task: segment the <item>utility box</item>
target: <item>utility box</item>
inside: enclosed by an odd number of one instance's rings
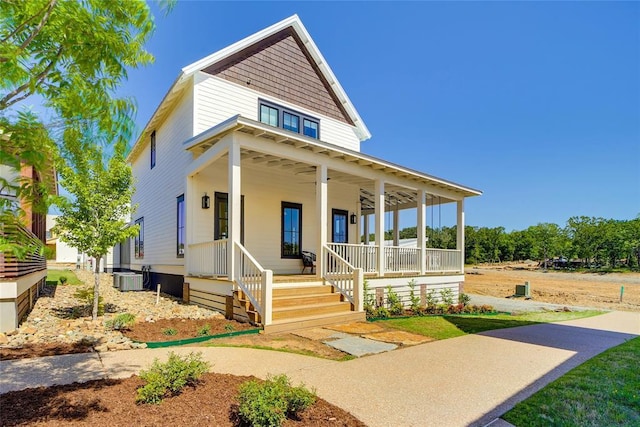
[[[119,287],[118,287],[121,292],[132,291],[143,291],[143,278],[142,274],[120,274],[119,277]]]
[[[530,291],[530,285],[528,281],[523,285],[516,285],[515,290],[515,297],[520,297],[531,298]]]

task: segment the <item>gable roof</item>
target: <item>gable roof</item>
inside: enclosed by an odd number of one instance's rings
[[[140,135],[129,156],[135,156],[141,147],[141,142],[164,115],[169,110],[193,75],[202,70],[215,68],[216,64],[222,63],[237,54],[283,31],[290,29],[311,60],[315,62],[314,66],[325,81],[332,96],[339,102],[339,106],[346,114],[348,119],[353,125],[357,135],[361,141],[369,139],[371,134],[359,115],[357,111],[324,58],[297,15],[294,15],[226,47],[183,68]]]

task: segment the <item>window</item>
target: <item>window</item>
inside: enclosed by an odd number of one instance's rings
[[[228,236],[228,225],[229,221],[228,214],[228,193],[215,192],[214,203],[214,214],[215,218],[214,231],[214,240],[226,239]],[[241,243],[244,244],[244,196],[241,196]]]
[[[260,122],[289,131],[296,133],[300,133],[311,138],[319,139],[319,120],[317,119],[264,100],[259,100],[259,118]],[[302,127],[301,125],[302,118]]]
[[[136,219],[135,224],[139,226],[138,234],[134,240],[134,246],[135,258],[144,258],[144,218],[141,218],[137,220]]]
[[[283,112],[283,128],[286,130],[292,131],[298,133],[299,133],[299,117],[296,115],[291,114],[287,112]]]
[[[150,166],[152,170],[155,167],[156,163],[156,133],[154,130],[151,134],[151,155],[150,160],[151,164]]]
[[[177,257],[182,258],[184,257],[185,239],[185,210],[184,195],[180,195],[182,196],[177,197]]]
[[[262,104],[260,107],[260,121],[266,124],[277,127],[278,125],[278,109]]]
[[[282,202],[282,225],[281,248],[281,258],[301,258],[301,239],[302,217],[302,205],[288,202]]]
[[[336,209],[332,209],[332,241],[335,243],[348,243],[348,211]]]
[[[304,126],[303,134],[310,137],[318,139],[318,122],[307,119],[303,119],[303,128]]]

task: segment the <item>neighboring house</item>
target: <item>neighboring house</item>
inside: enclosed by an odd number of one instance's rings
[[[30,253],[23,259],[19,259],[11,254],[0,252],[0,332],[10,331],[17,328],[21,320],[32,308],[45,282],[46,276],[46,261],[44,255],[37,253]],[[6,236],[15,237],[19,235],[23,242],[35,243],[39,241],[45,244],[46,234],[46,222],[45,215],[33,212],[30,204],[24,200],[20,200],[13,194],[4,188],[0,197],[13,200],[25,212],[24,225],[18,225],[0,224],[0,232]],[[30,166],[23,166],[19,174],[8,166],[0,165],[0,176],[10,182],[16,183],[22,178],[39,182],[47,182],[50,186],[49,192],[57,194],[57,187],[55,171],[51,168],[41,173]]]
[[[150,284],[189,301],[262,324],[267,332],[353,319],[363,319],[363,279],[380,298],[388,284],[403,294],[412,278],[423,298],[427,290],[450,288],[456,293],[464,279],[464,199],[482,192],[360,153],[360,143],[370,137],[369,131],[298,17],[293,16],[183,68],[128,155],[137,184],[133,202],[139,206],[131,222],[140,226],[139,237],[116,248],[114,269],[149,271]],[[416,209],[417,230],[426,230],[426,209],[442,202],[457,205],[457,250],[427,249],[425,235],[419,236],[414,247],[384,246],[385,212],[395,211],[394,229],[398,230],[398,210]],[[315,253],[317,268],[312,275],[301,277],[303,250]],[[376,244],[361,244],[361,229],[369,230],[369,217],[374,217]]]
[[[73,268],[87,269],[93,271],[93,267],[95,259],[87,256],[85,253],[80,253],[77,248],[69,246],[66,242],[62,241],[53,231],[53,228],[56,224],[56,220],[59,215],[50,214],[46,216],[46,241],[47,245],[55,254],[52,260],[55,264],[60,264],[60,267],[71,267],[67,264],[73,264]],[[113,272],[113,252],[111,249],[101,260],[101,266],[100,271],[109,273]]]

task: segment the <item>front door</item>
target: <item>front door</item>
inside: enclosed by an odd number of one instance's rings
[[[332,242],[337,243],[348,243],[348,211],[336,209],[332,209]]]
[[[215,192],[214,209],[215,220],[214,229],[214,240],[226,239],[228,236],[228,225],[229,221],[228,214],[228,193]],[[244,244],[244,196],[241,196],[241,244]]]

